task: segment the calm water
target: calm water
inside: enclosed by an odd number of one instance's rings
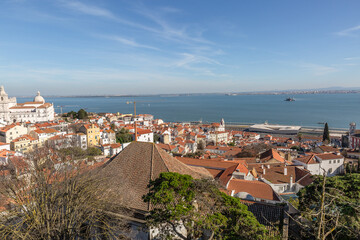
[[[319,122],[328,122],[330,127],[337,128],[348,128],[349,122],[356,122],[360,127],[360,94],[317,94],[313,95],[293,95],[296,101],[292,102],[285,102],[286,95],[245,95],[233,96],[217,95],[162,97],[158,96],[146,97],[136,97],[137,105],[137,113],[146,113],[153,114],[155,118],[160,118],[166,121],[197,121],[202,119],[204,123],[218,121],[223,117],[226,122],[249,123],[262,123],[267,120],[270,123],[320,127]],[[133,104],[127,104],[127,101],[133,101],[134,97],[113,97],[105,98],[93,97],[91,98],[45,98],[46,102],[53,102],[57,112],[61,112],[59,106],[63,106],[63,112],[66,112],[83,108],[91,112],[108,112],[133,113]],[[33,100],[28,98],[18,98],[18,102]]]

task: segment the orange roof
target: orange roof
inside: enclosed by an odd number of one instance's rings
[[[58,133],[60,132],[56,130],[51,128],[47,128],[42,131],[45,133]]]
[[[121,146],[121,144],[120,143],[116,143],[114,144],[110,144],[110,147],[113,148],[120,148]]]
[[[301,157],[294,160],[296,160],[302,162],[306,164],[316,164],[318,163],[315,158],[315,154],[310,154],[312,155]]]
[[[26,103],[21,103],[21,105],[30,104],[43,104],[43,102],[24,102]],[[19,103],[18,105],[20,105]]]
[[[147,129],[137,129],[137,134],[139,135],[152,133],[152,131]]]
[[[36,108],[33,106],[14,106],[9,109],[23,109]]]
[[[156,145],[163,149],[170,152],[174,150],[176,147],[176,146],[168,144],[164,144],[160,143]]]
[[[20,126],[20,123],[14,123],[12,124],[11,124],[1,128],[0,131],[5,132],[6,132],[16,126]]]
[[[13,140],[12,142],[17,142],[27,140],[31,141],[35,141],[36,139],[27,134],[24,135]]]
[[[46,108],[51,107],[52,104],[48,103],[46,103],[42,105],[37,108]]]
[[[229,183],[227,190],[231,190],[230,191],[234,190],[235,194],[241,192],[245,192],[249,194],[255,198],[257,198],[275,201],[279,201],[279,199],[276,194],[271,187],[271,186],[263,182],[257,181],[252,181],[236,179],[232,179]]]
[[[338,159],[345,158],[341,155],[339,155],[331,153],[326,153],[328,154],[317,154],[316,157],[320,158],[322,160],[327,160]]]
[[[9,155],[13,155],[16,153],[12,151],[9,151],[4,149],[0,151],[0,157],[7,157]]]
[[[282,163],[284,163],[287,161],[284,158],[279,155],[278,151],[274,149],[271,149],[267,151],[260,155],[262,156],[259,158],[263,161],[268,161],[272,159],[274,159]]]

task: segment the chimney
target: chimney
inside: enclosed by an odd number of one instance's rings
[[[284,175],[287,175],[287,167],[285,165],[284,170]]]
[[[270,165],[267,165],[267,168],[270,169]]]
[[[232,190],[231,192],[231,196],[234,196],[235,192],[235,190]]]
[[[293,176],[291,174],[290,179],[290,191],[293,185]]]
[[[261,165],[261,168],[264,169],[264,165]]]
[[[264,167],[263,171],[263,175],[267,174],[266,173],[266,169]]]

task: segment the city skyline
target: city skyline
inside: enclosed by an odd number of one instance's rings
[[[47,95],[154,94],[169,93],[233,92],[324,88],[336,86],[345,87],[360,87],[358,79],[360,75],[360,20],[357,13],[360,3],[356,1],[348,1],[344,4],[338,1],[303,1],[298,3],[283,1],[270,2],[256,1],[227,1],[226,4],[220,2],[162,1],[76,1],[8,0],[0,3],[0,26],[2,30],[0,41],[0,85],[4,85],[9,95],[30,95],[38,90]]]

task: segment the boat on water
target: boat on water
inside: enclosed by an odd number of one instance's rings
[[[292,101],[295,101],[295,99],[290,97],[289,97],[284,100],[286,101],[290,101],[288,102]]]

